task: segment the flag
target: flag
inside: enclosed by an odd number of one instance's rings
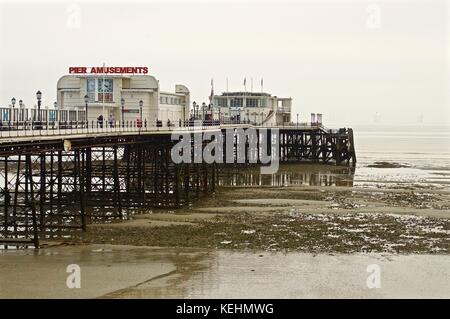
[[[211,92],[209,98],[211,104],[213,99],[214,93],[214,88],[213,79],[211,79]]]

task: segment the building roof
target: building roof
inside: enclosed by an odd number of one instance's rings
[[[255,97],[266,96],[270,96],[272,95],[267,93],[261,92],[252,92],[238,91],[236,92],[222,92],[222,95],[215,95],[215,97],[218,96],[225,96],[223,97],[232,96],[243,96],[250,97],[254,96]]]

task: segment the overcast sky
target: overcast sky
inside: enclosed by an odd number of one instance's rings
[[[428,124],[450,124],[450,18],[448,1],[442,0],[401,1],[397,0],[381,1],[273,1],[258,2],[254,1],[179,1],[146,3],[138,1],[81,1],[77,2],[51,1],[0,1],[0,105],[8,106],[13,95],[18,101],[21,97],[29,107],[35,104],[35,91],[42,90],[44,104],[52,105],[56,97],[56,83],[59,77],[67,73],[70,66],[148,66],[151,74],[159,79],[162,90],[173,91],[176,83],[187,85],[195,102],[207,101],[210,90],[210,80],[214,77],[215,93],[225,91],[228,76],[230,90],[243,90],[243,79],[247,76],[247,90],[250,91],[253,77],[253,91],[260,91],[260,80],[264,77],[264,90],[274,95],[293,98],[294,114],[299,113],[301,119],[306,120],[311,112],[323,112],[325,124],[353,125],[377,123]]]

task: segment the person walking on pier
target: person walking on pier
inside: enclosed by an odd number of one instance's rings
[[[97,123],[100,128],[103,128],[103,116],[104,115],[100,114],[97,119]]]
[[[108,120],[109,122],[109,124],[111,128],[114,127],[115,120],[112,114],[111,113]]]

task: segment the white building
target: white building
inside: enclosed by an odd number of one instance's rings
[[[70,74],[59,78],[57,85],[57,107],[63,109],[78,109],[82,110],[86,109],[85,96],[88,95],[88,121],[95,121],[102,113],[105,120],[112,115],[116,121],[122,121],[122,107],[121,100],[124,99],[123,116],[123,121],[134,121],[141,117],[139,103],[142,99],[143,104],[142,111],[142,121],[147,120],[150,126],[157,119],[165,123],[169,120],[173,123],[189,119],[190,92],[185,85],[175,85],[175,92],[160,92],[159,81],[154,77],[149,75],[119,74]]]
[[[220,119],[223,121],[237,121],[254,123],[258,125],[280,125],[291,122],[291,112],[292,98],[282,98],[265,93],[241,92],[223,92],[222,95],[214,95],[211,111],[213,119]]]

